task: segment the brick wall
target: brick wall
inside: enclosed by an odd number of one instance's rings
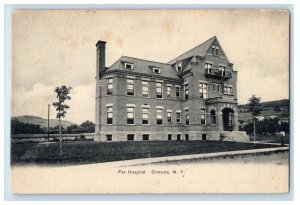
[[[237,72],[233,70],[233,66],[229,63],[225,57],[219,57],[208,54],[204,58],[196,57],[196,62],[190,63],[191,73],[184,74],[181,85],[167,80],[163,81],[163,96],[161,100],[156,97],[156,84],[158,81],[155,77],[147,79],[131,75],[126,76],[122,74],[113,74],[110,76],[106,76],[101,79],[97,79],[97,93],[102,93],[100,98],[96,102],[96,118],[96,127],[95,140],[102,141],[107,141],[106,135],[113,135],[113,141],[127,141],[127,134],[135,134],[134,140],[142,140],[143,134],[150,134],[150,140],[168,140],[168,134],[172,134],[172,139],[176,141],[178,133],[182,136],[179,138],[183,141],[188,133],[188,140],[215,139],[219,139],[220,131],[223,131],[222,114],[222,109],[229,106],[235,111],[234,115],[235,131],[238,125],[237,106],[237,91],[236,86],[237,76]],[[232,78],[224,80],[224,83],[219,79],[210,78],[205,76],[205,62],[210,62],[217,68],[220,64],[226,66],[226,70],[232,72]],[[213,92],[212,83],[230,85],[234,86],[232,95],[225,95],[220,92]],[[199,80],[208,83],[208,98],[217,100],[209,103],[207,99],[201,99],[199,93]],[[127,104],[134,105],[135,110],[134,117],[134,125],[127,125]],[[149,125],[142,125],[142,106],[149,106]],[[107,105],[113,105],[113,125],[107,125]],[[128,96],[127,94],[127,79],[134,79],[134,96]],[[149,81],[149,97],[143,97],[142,95],[142,81]],[[157,125],[157,106],[163,107],[163,125]],[[107,95],[107,78],[113,77],[113,95]],[[216,124],[211,125],[210,109],[215,109],[216,113]],[[201,118],[200,120],[201,109],[206,109],[206,125],[201,124]],[[189,99],[186,100],[184,96],[184,84],[188,82],[189,92]],[[172,110],[172,123],[167,122],[167,110]],[[181,110],[181,123],[176,123],[176,111]],[[185,113],[185,109],[189,109],[189,126],[185,125],[186,120]],[[180,98],[175,96],[175,86],[181,86],[180,93]],[[167,86],[171,84],[171,97],[167,96]],[[190,59],[187,59],[182,62],[184,68],[189,64]],[[100,122],[101,132],[97,127],[97,122]],[[102,87],[98,86],[100,81],[102,81]]]

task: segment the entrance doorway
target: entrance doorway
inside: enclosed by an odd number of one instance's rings
[[[226,131],[233,131],[233,117],[234,111],[230,108],[224,108],[222,111],[223,126],[223,130]]]

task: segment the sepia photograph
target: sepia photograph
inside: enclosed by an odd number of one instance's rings
[[[290,12],[284,9],[148,9],[138,10],[14,10],[11,15],[11,90],[10,143],[10,191],[15,194],[145,194],[280,193],[288,193],[290,189],[290,52]]]

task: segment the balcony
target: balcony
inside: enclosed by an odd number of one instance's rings
[[[235,96],[232,94],[223,94],[222,96],[218,97],[209,98],[206,100],[206,104],[212,104],[221,102],[222,103],[237,103],[237,99],[233,97]]]
[[[210,70],[206,70],[205,73],[205,77],[207,77],[217,79],[225,79],[223,80],[231,79],[232,77],[232,72],[230,71],[222,71],[217,68],[211,68]]]

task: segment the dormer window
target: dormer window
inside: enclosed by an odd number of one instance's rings
[[[180,61],[176,64],[176,68],[177,72],[180,72],[182,69],[182,61]]]
[[[153,73],[158,74],[162,73],[161,72],[160,68],[156,67],[151,68],[153,69]]]
[[[132,71],[133,67],[133,63],[131,63],[125,62],[124,64],[124,68],[127,69],[131,69]]]

